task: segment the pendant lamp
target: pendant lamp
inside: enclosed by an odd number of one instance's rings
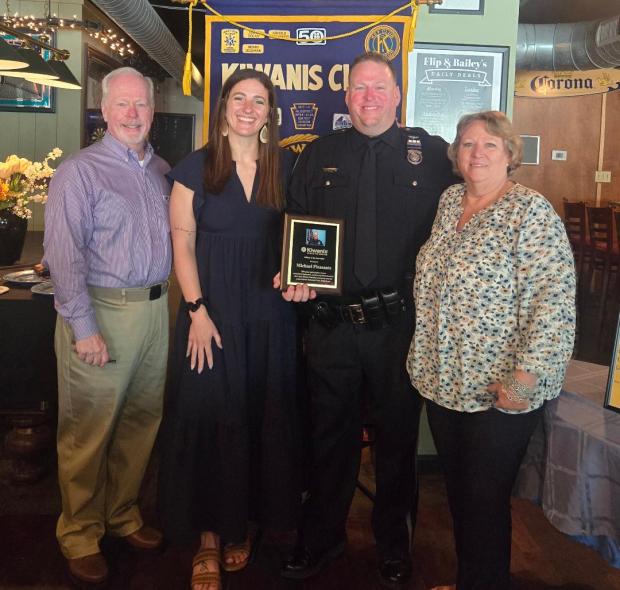
[[[24,77],[28,80],[35,81],[48,86],[56,87],[66,89],[74,89],[79,90],[82,88],[79,82],[73,75],[64,61],[55,60],[51,60],[45,63],[58,75],[58,79],[40,79],[36,80],[27,75]]]
[[[55,73],[45,60],[43,60],[39,54],[30,48],[21,47],[16,49],[18,53],[28,64],[26,68],[15,71],[6,72],[2,72],[2,75],[6,75],[27,78],[31,80],[36,80],[43,83],[47,80],[54,79],[58,79],[59,75]]]
[[[28,64],[9,43],[0,38],[0,70],[17,70],[22,68],[26,68]]]

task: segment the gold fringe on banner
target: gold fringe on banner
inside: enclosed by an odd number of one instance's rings
[[[345,38],[358,34],[386,21],[397,14],[410,8],[413,10],[412,19],[412,26],[415,26],[417,21],[418,3],[429,4],[441,3],[442,0],[409,0],[407,3],[380,18],[375,21],[346,33],[321,38],[316,40],[317,43]],[[254,29],[231,19],[211,7],[206,0],[201,0],[201,3],[212,13],[231,25],[264,37],[291,42],[303,41],[306,43],[313,40],[303,39],[299,39],[296,37],[282,37]]]
[[[411,10],[412,12],[410,28],[410,34],[408,48],[408,52],[412,51],[414,46],[415,32],[416,29],[419,10],[418,0],[411,0]]]
[[[192,10],[197,4],[199,0],[191,0],[189,3],[189,10],[188,8],[189,20],[188,47],[185,59],[182,84],[182,89],[185,96],[191,96],[192,68],[192,39],[193,33]]]
[[[184,66],[182,87],[184,95],[191,96],[192,66],[192,39],[193,33],[192,10],[199,2],[212,13],[231,25],[239,28],[268,38],[294,42],[301,41],[297,38],[284,38],[257,30],[230,19],[210,6],[206,0],[172,0],[177,3],[188,4],[189,25],[188,46]],[[409,8],[411,9],[411,19],[408,52],[412,51],[414,46],[415,31],[419,12],[419,4],[425,4],[430,5],[441,4],[443,0],[411,0],[410,1],[375,21],[346,33],[317,39],[317,43],[349,37],[374,27]],[[305,43],[309,41],[304,38]]]

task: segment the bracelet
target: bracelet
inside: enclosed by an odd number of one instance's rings
[[[512,374],[503,385],[506,396],[509,401],[520,403],[525,401],[529,401],[529,398],[535,393],[536,389],[527,386],[519,381]]]

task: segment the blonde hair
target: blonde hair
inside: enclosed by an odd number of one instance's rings
[[[523,151],[523,143],[521,137],[515,131],[510,120],[503,112],[497,111],[484,111],[465,115],[459,120],[457,126],[457,132],[454,140],[450,145],[448,149],[448,156],[452,163],[454,172],[461,175],[457,162],[458,151],[465,129],[471,124],[477,121],[484,122],[486,130],[489,134],[498,137],[502,139],[510,157],[508,168],[508,175],[512,174],[521,164]]]

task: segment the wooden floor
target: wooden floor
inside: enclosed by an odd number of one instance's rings
[[[30,589],[55,590],[71,588],[64,575],[64,561],[56,545],[54,531],[59,502],[56,479],[53,473],[35,486],[13,486],[8,481],[7,462],[0,457],[0,590]],[[551,526],[537,507],[527,501],[515,499],[513,503],[513,520],[514,524],[512,569],[518,590],[540,590],[550,588],[569,590],[620,590],[620,571],[610,567],[593,551],[569,539]],[[358,491],[351,510],[348,525],[348,545],[344,556],[333,562],[317,578],[301,583],[286,581],[278,577],[279,564],[293,542],[294,534],[264,534],[255,552],[252,563],[243,571],[225,576],[223,590],[368,590],[380,588],[376,580],[374,544],[370,524],[371,501]],[[421,495],[414,544],[414,575],[408,590],[424,590],[438,584],[446,584],[454,581],[455,561],[451,536],[451,527],[442,477],[435,473],[428,473],[421,476]],[[161,555],[147,556],[131,553],[119,541],[106,539],[103,548],[113,571],[108,588],[112,590],[188,590],[193,547],[167,547]],[[150,521],[156,523],[155,504],[156,461],[148,469],[143,492],[143,512]],[[369,462],[365,460],[362,475],[367,482],[371,477]]]
[[[54,532],[60,504],[56,479],[53,473],[34,486],[15,486],[9,483],[8,462],[0,450],[0,590],[59,590],[72,587],[65,580],[64,561],[57,547]],[[613,569],[593,551],[569,539],[550,525],[539,508],[526,501],[515,499],[513,503],[513,571],[516,590],[540,590],[550,588],[569,590],[620,590],[620,570]],[[244,571],[225,576],[223,590],[367,590],[379,588],[375,575],[376,561],[370,522],[372,502],[357,492],[348,522],[348,545],[344,555],[332,563],[318,577],[303,583],[287,582],[278,576],[279,564],[294,541],[294,534],[264,534],[256,549],[252,562]],[[450,518],[441,475],[431,472],[422,475],[418,519],[414,540],[414,575],[408,590],[421,590],[454,581],[455,565]],[[103,547],[112,571],[109,590],[188,590],[193,547],[169,547],[159,556],[144,556],[131,553],[118,541],[106,540]],[[581,320],[580,359],[607,365],[613,339],[613,327],[618,311],[618,303],[611,298],[605,310],[602,335],[599,320],[600,303],[593,298],[583,298],[580,302]],[[157,523],[155,507],[156,454],[144,481],[143,512],[150,522]],[[372,478],[370,461],[364,461],[362,479],[368,484]],[[39,244],[34,240],[33,261],[40,259]]]

